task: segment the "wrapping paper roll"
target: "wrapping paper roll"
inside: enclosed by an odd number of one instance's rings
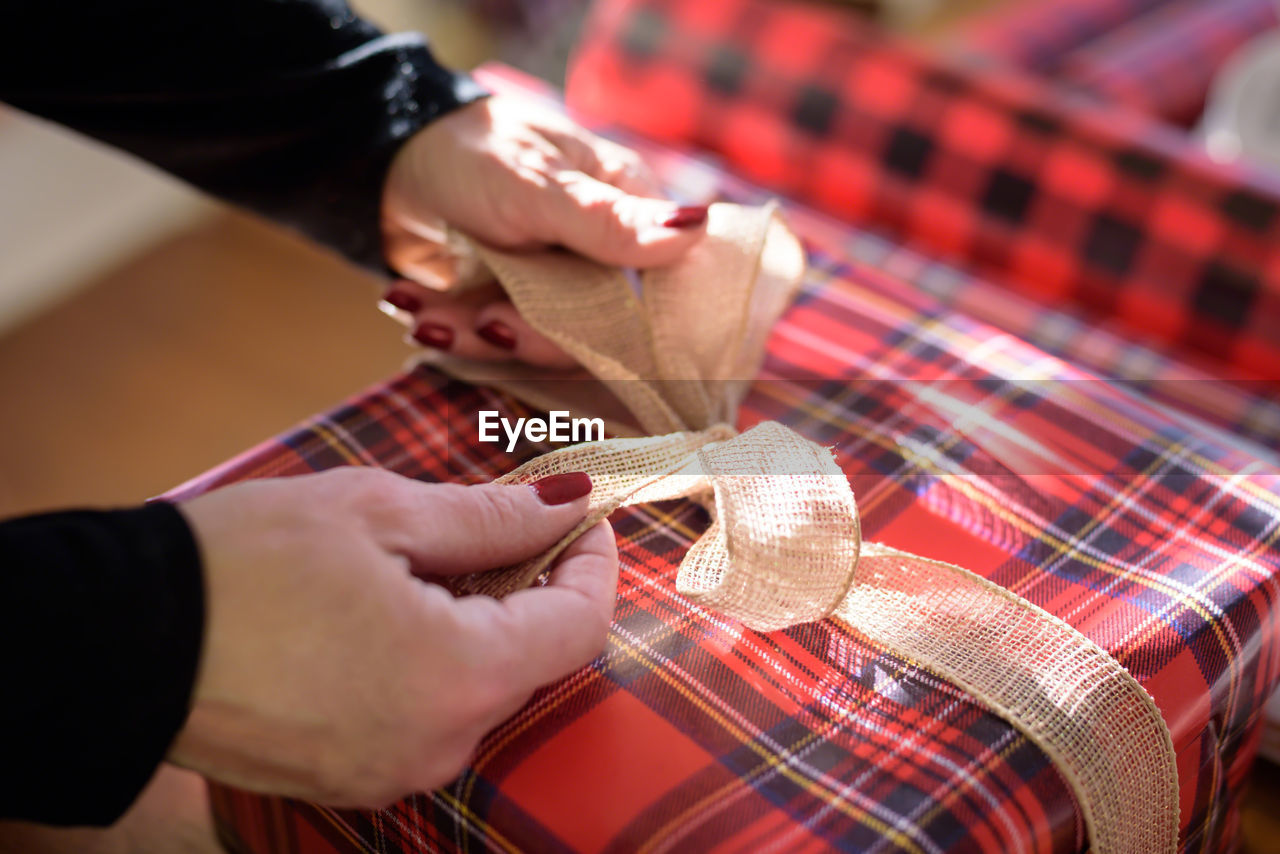
[[[926,300],[987,324],[1106,381],[1121,385],[1168,411],[1171,417],[1189,417],[1198,429],[1216,428],[1232,435],[1230,441],[1248,440],[1273,453],[1280,453],[1280,400],[1266,381],[1221,383],[1221,363],[1210,354],[1186,351],[1149,338],[1140,339],[1115,318],[1090,317],[1076,306],[1047,304],[962,270],[958,266],[863,228],[852,227],[804,206],[788,205],[788,219],[796,223],[811,251],[823,258],[846,258],[910,283]],[[677,196],[696,203],[716,198],[747,204],[763,204],[773,196],[768,190],[720,170],[696,153],[658,145],[637,134],[615,131],[615,138],[638,151],[660,173],[676,183],[670,188]],[[523,79],[524,92],[536,93],[548,109],[559,107],[558,95],[531,79]]]
[[[941,59],[917,54],[853,18],[818,7],[751,0],[708,0],[693,7],[652,0],[604,0],[589,23],[569,80],[569,105],[588,118],[716,152],[748,177],[850,221],[879,230],[1050,304],[1075,304],[1095,318],[1115,318],[1139,336],[1210,355],[1235,379],[1280,380],[1280,184],[1259,173],[1212,163],[1189,139],[1133,111],[1081,106],[1045,84],[1006,73],[973,72]]]
[[[1007,0],[990,11],[976,16],[953,37],[954,44],[964,52],[1009,63],[1016,67],[1047,73],[1055,72],[1069,53],[1175,0]],[[1221,0],[1206,0],[1215,4]]]
[[[1060,78],[1081,88],[1127,104],[1141,110],[1183,124],[1192,124],[1201,112],[1214,79],[1222,64],[1253,37],[1280,24],[1280,6],[1273,0],[1180,0],[1139,18],[1064,57]]]

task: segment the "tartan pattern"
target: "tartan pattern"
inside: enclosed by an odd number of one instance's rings
[[[301,823],[332,840],[294,849],[259,842],[252,850],[364,850],[342,835],[352,830],[374,850],[420,850],[403,828],[417,828],[442,849],[507,842],[524,850],[630,848],[654,834],[677,835],[695,851],[714,841],[742,849],[795,832],[800,840],[863,850],[897,828],[902,847],[1007,851],[1020,838],[1039,851],[1079,849],[1080,829],[1060,780],[1036,749],[950,688],[871,647],[834,622],[762,637],[688,608],[673,592],[675,561],[705,520],[695,508],[680,504],[623,512],[615,518],[626,565],[617,620],[605,660],[539,695],[521,715],[491,736],[460,784],[376,814],[264,805],[256,799],[221,793],[219,807],[236,811],[227,832],[254,834],[240,810],[273,809],[305,839]],[[818,441],[833,442],[856,488],[869,537],[957,560],[1076,622],[1135,672],[1166,710],[1208,695],[1212,705],[1176,732],[1189,823],[1186,848],[1222,834],[1259,705],[1276,679],[1271,605],[1280,558],[1273,545],[1280,522],[1275,475],[1229,478],[1251,462],[1173,430],[1103,385],[1077,381],[1065,370],[1059,388],[982,376],[943,388],[969,394],[995,418],[1061,453],[1088,434],[1100,474],[1010,475],[1018,450],[953,431],[949,414],[921,401],[900,379],[970,372],[963,355],[992,344],[989,330],[882,303],[899,284],[866,271],[824,283],[829,271],[816,272],[807,301],[792,314],[749,409],[748,420],[779,417]],[[482,479],[508,469],[541,447],[510,457],[470,443],[479,408],[528,415],[514,403],[422,372],[403,377],[261,450],[197,488],[247,477],[299,473],[338,464],[379,464],[422,479]],[[657,765],[609,753],[611,731],[673,750]],[[1010,372],[1042,357],[1011,341],[996,348],[982,369]],[[704,797],[717,807],[712,821],[687,814]],[[583,827],[580,812],[614,817],[617,822]],[[1098,423],[1092,410],[1115,408],[1114,424]],[[618,782],[621,770],[642,780],[636,792]],[[836,343],[818,344],[834,323],[842,328]],[[780,379],[818,371],[822,382]]]
[[[834,449],[854,488],[868,537],[929,556],[957,561],[1065,618],[1113,653],[1148,688],[1172,724],[1182,789],[1183,851],[1229,845],[1234,835],[1234,796],[1256,748],[1260,707],[1280,677],[1280,631],[1274,610],[1280,589],[1280,468],[1273,457],[1248,455],[1176,423],[1140,399],[952,310],[885,272],[814,246],[803,295],[772,336],[767,363],[745,407],[741,426],[773,418]],[[673,592],[677,561],[708,520],[686,501],[626,509],[613,517],[623,563],[617,614],[607,650],[593,665],[542,691],[518,715],[486,738],[473,764],[455,784],[377,812],[338,810],[213,788],[220,830],[234,851],[251,852],[534,850],[742,850],[1079,851],[1084,834],[1068,791],[1045,757],[1009,726],[976,706],[958,690],[862,641],[854,630],[833,619],[763,636],[690,606]],[[379,465],[422,480],[483,481],[549,448],[525,444],[512,454],[474,442],[479,409],[529,415],[519,403],[421,369],[393,379],[172,493],[180,498],[242,479],[303,473],[339,465]],[[812,246],[811,222],[791,218]]]
[[[976,72],[911,51],[854,18],[825,8],[751,0],[713,0],[691,5],[663,0],[604,0],[589,22],[569,82],[569,103],[588,118],[718,153],[748,178],[847,220],[867,225],[1045,303],[1080,305],[1092,319],[1117,318],[1133,336],[1212,355],[1236,378],[1280,379],[1280,186],[1263,176],[1210,163],[1187,139],[1166,126],[1128,110],[1082,106],[1016,74]]]
[[[1176,0],[1014,0],[1000,4],[990,12],[975,16],[954,35],[956,45],[980,57],[995,57],[1016,67],[1042,73],[1052,73],[1058,70],[1067,55],[1146,15],[1164,7]],[[1216,4],[1222,0],[1205,0]]]
[[[1280,9],[1273,0],[1181,0],[1142,17],[1066,56],[1059,73],[1061,80],[1079,88],[1181,124],[1192,124],[1200,115],[1214,79],[1223,63],[1240,47],[1264,31],[1277,26]]]
[[[1004,331],[1096,377],[1125,386],[1155,405],[1167,407],[1171,417],[1191,416],[1199,422],[1198,430],[1210,425],[1226,432],[1219,440],[1227,443],[1254,442],[1273,453],[1280,453],[1280,405],[1269,382],[1223,383],[1214,372],[1219,366],[1209,359],[1196,360],[1194,353],[1172,351],[1156,342],[1135,342],[1119,322],[1096,322],[1069,307],[1046,305],[867,230],[855,228],[801,205],[787,204],[787,219],[796,225],[813,251],[876,268],[909,283],[937,304]],[[716,168],[704,158],[654,143],[634,134],[616,131],[612,137],[640,152],[683,202],[708,202],[716,199],[761,205],[773,197],[768,191]],[[544,106],[555,106],[549,93],[534,88],[534,80],[521,80],[523,98],[540,94]]]

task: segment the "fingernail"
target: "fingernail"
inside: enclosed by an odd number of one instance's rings
[[[664,227],[671,228],[689,228],[701,225],[707,220],[708,212],[708,205],[700,206],[685,206],[677,208],[674,213],[660,224]]]
[[[543,477],[529,485],[543,504],[554,506],[570,503],[589,494],[593,490],[590,476],[583,472],[571,472]]]
[[[506,324],[500,321],[494,320],[482,326],[476,330],[477,336],[489,343],[502,349],[512,351],[516,346],[516,339],[513,330]]]
[[[384,295],[383,301],[398,309],[410,313],[415,313],[422,307],[419,299],[412,295],[401,291],[391,290]]]
[[[454,340],[454,331],[447,326],[435,323],[422,323],[413,333],[413,339],[424,346],[440,350],[449,350]]]

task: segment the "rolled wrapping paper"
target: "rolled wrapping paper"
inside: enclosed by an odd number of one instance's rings
[[[1011,72],[989,73],[964,68],[943,57],[922,54],[848,15],[808,4],[779,4],[761,0],[706,0],[696,8],[650,0],[602,0],[594,6],[569,76],[568,105],[589,121],[630,127],[648,136],[718,153],[744,177],[1052,305],[1074,305],[1094,320],[1115,319],[1133,339],[1206,355],[1222,377],[1280,382],[1280,179],[1259,171],[1213,163],[1189,136],[1131,109],[1068,97],[1061,88]]]
[[[524,256],[472,245],[529,324],[571,353],[599,383],[595,390],[624,402],[640,431],[662,434],[591,442],[551,451],[499,479],[506,483],[527,483],[556,472],[586,471],[595,483],[587,516],[575,531],[548,552],[522,565],[458,579],[454,592],[502,596],[533,584],[572,540],[620,506],[685,497],[699,501],[711,512],[711,525],[681,561],[676,589],[691,601],[765,632],[830,616],[844,621],[876,643],[961,687],[1023,732],[1052,759],[1075,794],[1095,852],[1175,852],[1179,826],[1177,772],[1171,736],[1155,704],[1137,681],[1105,651],[1060,619],[965,569],[861,540],[855,497],[830,451],[776,422],[764,422],[739,435],[732,425],[742,393],[763,358],[766,336],[799,287],[805,260],[798,242],[773,209],[716,205],[710,210],[708,233],[682,263],[644,273],[638,296],[623,272],[560,251]],[[519,396],[532,379],[511,365],[500,369],[446,358],[432,360],[437,367],[470,381],[485,378]]]
[[[1274,0],[1178,0],[1139,18],[1065,56],[1060,73],[1063,80],[1081,88],[1176,122],[1190,124],[1200,115],[1216,74],[1232,55],[1255,36],[1280,24],[1280,5]]]
[[[975,16],[963,26],[952,40],[959,49],[983,57],[991,57],[1018,67],[1043,73],[1056,71],[1065,57],[1073,51],[1174,0],[1017,0],[1001,3],[989,12]],[[1207,5],[1221,0],[1208,0]]]

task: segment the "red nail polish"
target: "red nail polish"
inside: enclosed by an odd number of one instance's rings
[[[660,224],[668,228],[690,228],[701,225],[706,222],[708,214],[708,205],[700,206],[685,206],[677,208],[673,214]]]
[[[454,340],[454,333],[452,329],[444,325],[433,323],[423,323],[414,331],[412,336],[416,341],[424,346],[440,350],[449,350]]]
[[[387,292],[383,299],[387,303],[403,311],[410,313],[415,313],[422,307],[419,299],[412,295],[401,291],[392,290]]]
[[[477,336],[489,343],[504,350],[513,351],[516,346],[516,340],[513,330],[506,324],[500,321],[493,320],[476,330]]]
[[[555,506],[570,503],[589,494],[593,488],[590,476],[582,472],[571,472],[543,477],[529,485],[543,504]]]

